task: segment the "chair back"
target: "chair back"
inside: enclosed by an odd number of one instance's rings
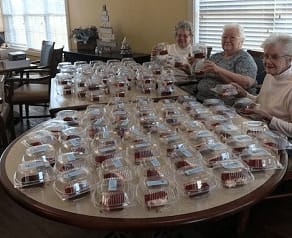
[[[263,82],[266,74],[263,62],[263,54],[265,54],[261,51],[257,51],[248,49],[247,52],[252,56],[255,61],[257,65],[257,73],[256,80],[258,84],[258,85],[262,85]]]
[[[41,51],[40,56],[40,66],[45,66],[45,67],[49,66],[52,60],[54,47],[55,43],[56,42],[47,41],[43,40],[42,43]]]
[[[50,63],[51,74],[51,78],[54,78],[56,74],[58,69],[57,68],[59,63],[63,61],[63,49],[65,47],[61,47],[63,48],[56,49],[53,50],[53,55],[52,59]]]

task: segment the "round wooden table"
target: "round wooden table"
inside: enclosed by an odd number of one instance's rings
[[[200,222],[225,216],[245,211],[253,205],[261,200],[271,193],[281,180],[287,168],[288,158],[285,151],[281,152],[281,161],[284,168],[281,169],[255,173],[255,180],[251,183],[237,188],[227,189],[219,186],[217,188],[202,196],[192,198],[186,197],[181,197],[172,205],[166,206],[159,210],[150,210],[138,205],[118,211],[107,212],[101,211],[94,206],[89,196],[76,201],[62,201],[55,193],[52,185],[46,185],[42,187],[19,189],[14,188],[13,177],[17,167],[21,160],[25,148],[21,141],[25,135],[24,134],[11,143],[1,156],[0,179],[6,191],[19,203],[31,211],[48,218],[65,223],[78,226],[85,228],[89,228],[109,230],[132,230],[153,229],[161,227],[168,227]],[[40,129],[40,126],[29,131]]]

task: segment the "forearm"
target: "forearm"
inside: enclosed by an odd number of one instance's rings
[[[279,131],[286,135],[286,136],[291,137],[292,137],[292,123],[290,122],[285,121],[275,117],[273,117],[269,124],[269,127],[272,129],[278,130]]]
[[[250,78],[252,77],[242,75],[237,73],[235,73],[220,67],[218,67],[217,72],[216,72],[222,80],[226,83],[228,83],[233,82],[238,84],[244,88],[246,89],[253,85],[255,83],[255,79]]]

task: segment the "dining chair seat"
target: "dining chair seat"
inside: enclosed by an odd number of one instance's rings
[[[49,95],[48,93],[49,89],[49,85],[47,84],[25,84],[15,89],[13,95],[11,99],[12,103],[15,104],[21,103],[24,104],[32,102],[38,102],[40,103],[49,101]]]

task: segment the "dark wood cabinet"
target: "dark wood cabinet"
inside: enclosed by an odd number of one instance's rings
[[[117,59],[121,60],[123,58],[132,58],[138,63],[143,64],[141,63],[146,62],[150,61],[150,54],[136,53],[134,53],[131,55],[124,56],[119,53],[120,52],[105,53],[101,55],[98,55],[93,52],[95,51],[82,51],[74,50],[66,51],[65,49],[64,54],[64,61],[70,62],[73,63],[76,61],[86,61],[88,62],[94,60],[99,60],[106,61],[110,59]]]

